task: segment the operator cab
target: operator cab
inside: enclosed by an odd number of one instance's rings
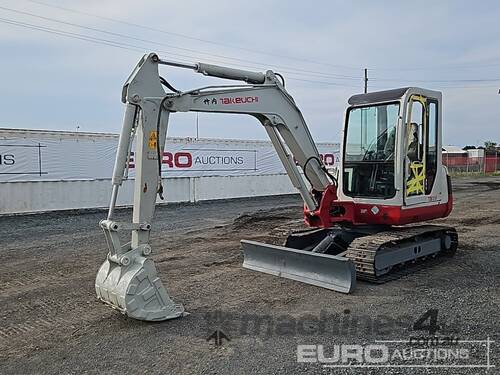
[[[415,88],[402,88],[391,90],[355,95],[349,99],[350,107],[346,110],[342,163],[342,187],[344,195],[351,198],[377,199],[392,200],[404,200],[405,205],[422,202],[431,195],[441,162],[441,156],[439,152],[441,141],[441,135],[439,131],[440,114],[438,109],[441,98],[441,93]]]

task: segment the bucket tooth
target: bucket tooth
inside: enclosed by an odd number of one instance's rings
[[[126,266],[120,265],[107,259],[101,266],[96,277],[95,286],[98,299],[132,318],[147,321],[159,321],[176,318],[185,315],[183,306],[172,301],[157,274],[153,261],[141,256],[137,256],[131,264]]]
[[[344,293],[349,293],[354,289],[356,282],[356,272],[353,262],[345,257],[312,252],[246,240],[241,241],[244,257],[243,267],[249,269],[273,275],[298,281],[317,286]]]

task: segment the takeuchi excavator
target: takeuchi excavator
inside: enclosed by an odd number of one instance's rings
[[[163,198],[163,186],[161,166],[169,116],[176,112],[238,113],[253,116],[263,125],[293,185],[304,200],[304,221],[311,228],[291,233],[282,247],[248,240],[241,241],[244,256],[243,267],[345,293],[353,291],[357,278],[379,283],[417,264],[425,264],[430,260],[454,255],[459,240],[453,227],[425,224],[429,220],[446,217],[452,211],[452,196],[450,179],[442,162],[442,126],[441,93],[416,87],[409,87],[351,96],[345,115],[341,148],[341,163],[335,174],[325,168],[302,114],[291,95],[286,91],[283,76],[272,71],[264,73],[247,71],[202,63],[188,64],[163,60],[153,53],[143,56],[124,85],[122,95],[125,111],[113,173],[111,201],[107,218],[99,223],[106,237],[109,252],[96,277],[95,287],[99,299],[132,318],[149,321],[165,320],[185,315],[184,307],[171,299],[158,276],[151,257],[150,234],[157,195]],[[159,75],[159,65],[186,68],[205,75],[243,82],[239,84],[203,87],[183,92],[178,91]],[[135,137],[135,175],[132,223],[114,221],[114,213],[119,188],[127,174],[128,160]],[[131,241],[122,245],[119,234],[124,231],[131,231]]]

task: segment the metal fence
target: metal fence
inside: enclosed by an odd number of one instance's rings
[[[452,173],[493,173],[500,170],[500,154],[490,155],[478,157],[473,157],[466,155],[443,154],[443,164],[447,166],[448,170]]]

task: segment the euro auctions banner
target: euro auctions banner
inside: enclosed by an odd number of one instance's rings
[[[111,177],[118,140],[117,135],[101,134],[37,131],[0,129],[0,182],[21,181],[72,180],[107,179]],[[262,141],[227,140],[205,139],[197,140],[186,138],[168,138],[162,160],[162,176],[167,177],[234,176],[249,175],[279,174],[286,173],[270,142]],[[338,144],[319,143],[318,148],[327,167],[332,168],[339,162]],[[135,169],[136,155],[132,150],[129,166],[129,176],[133,178]]]

